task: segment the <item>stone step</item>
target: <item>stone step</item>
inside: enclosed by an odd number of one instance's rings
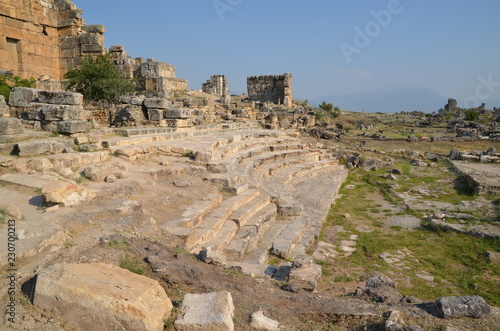
[[[199,245],[193,249],[195,252],[204,249],[210,249],[210,250],[222,252],[232,239],[245,223],[264,207],[270,204],[270,197],[267,195],[259,195],[233,212],[227,221],[222,226],[215,238],[206,243]],[[235,223],[237,227],[233,227]]]
[[[338,162],[331,160],[323,163],[319,163],[311,165],[298,170],[297,172],[293,172],[283,179],[283,182],[288,189],[290,189],[295,186],[299,183],[309,179],[313,177],[319,176],[326,173],[334,173],[344,170],[344,166],[338,164]]]
[[[214,193],[215,194],[210,194],[206,197],[190,206],[182,215],[181,219],[169,222],[165,225],[172,227],[195,227],[199,222],[216,208],[222,201],[222,195]]]
[[[97,151],[99,152],[79,153],[66,153],[26,159],[26,164],[27,168],[39,171],[60,171],[67,168],[74,170],[80,169],[88,165],[100,163],[107,161],[111,158],[109,151]]]
[[[259,166],[270,162],[274,162],[283,158],[296,156],[300,155],[300,151],[304,151],[305,145],[297,143],[292,145],[284,145],[283,149],[276,145],[269,145],[263,146],[246,151],[242,154],[238,154],[232,161],[231,159],[231,165],[237,164],[241,164],[250,163],[255,164],[258,159]]]
[[[286,159],[262,166],[254,172],[247,174],[248,176],[246,180],[254,185],[259,187],[272,196],[278,196],[286,193],[284,192],[286,191],[280,192],[279,188],[284,186],[285,178],[291,177],[298,171],[294,169],[299,169],[299,171],[306,167],[318,167],[318,163],[324,154],[310,154],[304,156],[294,157],[290,159]],[[287,175],[281,175],[280,172],[287,172]]]
[[[246,225],[250,218],[255,214],[266,206],[270,204],[270,196],[266,194],[262,194],[237,210],[230,216],[230,220],[236,223],[239,229]]]
[[[69,153],[73,152],[74,142],[72,139],[56,138],[50,138],[48,139],[42,139],[17,143],[13,153],[22,157],[38,156],[44,154],[50,154]]]
[[[240,141],[233,141],[233,144],[219,148],[214,152],[214,161],[216,160],[220,161],[225,159],[231,156],[234,157],[235,155],[242,154],[244,155],[251,150],[255,153],[260,150],[272,145],[279,146],[286,146],[290,144],[301,142],[295,138],[281,138],[271,137],[259,138],[247,136],[241,136]]]
[[[39,174],[34,176],[30,176],[23,174],[7,174],[0,176],[0,182],[16,185],[23,186],[36,189],[42,189],[45,184],[51,181],[58,180],[60,179],[54,176],[46,175],[41,175]]]
[[[277,208],[275,204],[269,203],[257,213],[247,222],[245,226],[241,227],[227,247],[228,251],[236,253],[240,257],[244,255],[249,250],[257,247],[259,239],[272,224],[275,220],[277,213]]]
[[[327,219],[328,213],[338,194],[341,185],[345,180],[347,176],[347,170],[344,169],[326,177],[318,177],[313,181],[307,184],[311,187],[316,187],[315,194],[308,194],[309,200],[304,203],[306,213],[312,216],[312,221],[310,226],[300,238],[295,245],[290,253],[289,258],[293,258],[298,255],[303,254],[312,246],[319,236],[324,222]],[[329,184],[322,190],[318,189],[324,181]],[[306,183],[297,189],[300,190],[306,190]]]
[[[229,218],[234,211],[260,195],[260,191],[257,189],[249,189],[241,194],[227,199],[224,201],[214,210],[202,220],[198,224],[186,238],[186,246],[190,249],[212,240],[217,234],[224,224]]]
[[[123,128],[114,130],[116,133],[127,137],[145,135],[154,135],[168,133],[173,133],[183,129],[176,128],[164,127],[141,127],[139,128]],[[222,130],[235,130],[250,129],[259,128],[258,122],[253,121],[242,123],[221,123],[205,125],[197,126],[190,129],[193,131],[199,131]]]
[[[276,238],[273,242],[271,250],[272,253],[284,259],[288,258],[295,244],[309,227],[312,221],[312,217],[308,215],[304,216],[297,217],[292,220],[292,223],[285,228],[281,232]]]

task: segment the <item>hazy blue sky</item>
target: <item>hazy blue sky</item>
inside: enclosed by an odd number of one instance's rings
[[[232,93],[246,93],[246,76],[292,72],[294,76],[294,98],[312,99],[325,95],[342,95],[354,92],[365,92],[380,89],[387,90],[404,87],[413,88],[427,87],[442,96],[444,101],[449,97],[457,97],[459,104],[500,100],[500,1],[494,0],[283,0],[73,0],[82,9],[87,24],[104,24],[107,29],[105,36],[106,47],[122,44],[133,57],[151,57],[177,66],[177,76],[189,80],[190,89],[200,89],[202,83],[214,74],[226,74]]]

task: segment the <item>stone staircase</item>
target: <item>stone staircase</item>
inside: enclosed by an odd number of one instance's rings
[[[292,259],[299,254],[304,254],[319,236],[324,221],[342,183],[348,173],[327,150],[315,148],[279,130],[265,130],[259,127],[256,122],[244,123],[227,123],[183,129],[163,128],[132,128],[115,130],[120,136],[97,139],[98,150],[84,153],[71,150],[67,139],[64,152],[28,157],[2,156],[2,164],[25,162],[27,168],[39,171],[60,171],[67,167],[76,170],[88,165],[109,161],[113,156],[123,158],[130,161],[156,154],[189,155],[194,165],[206,167],[210,173],[208,179],[223,186],[230,194],[211,194],[187,208],[180,218],[162,225],[164,230],[184,238],[185,247],[194,254],[206,249],[223,253],[228,257],[229,264],[252,270],[265,271],[270,253],[286,259]]]

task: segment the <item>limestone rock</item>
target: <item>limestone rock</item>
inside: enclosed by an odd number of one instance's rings
[[[160,284],[156,281],[115,266],[95,263],[91,264],[55,264],[42,271],[37,277],[34,304],[42,308],[53,309],[66,321],[74,327],[81,330],[110,330],[114,329],[137,330],[163,330],[163,319],[171,313],[172,304]]]
[[[165,109],[166,109],[170,106],[169,101],[163,98],[147,98],[144,100],[144,104],[146,108]]]
[[[83,120],[72,120],[68,121],[62,121],[58,122],[57,129],[58,132],[63,133],[70,134],[83,132],[87,129],[89,125],[87,121]]]
[[[180,309],[180,314],[178,318],[175,322],[175,328],[179,331],[234,331],[234,324],[232,319],[234,314],[234,307],[232,297],[230,293],[225,291],[202,294],[186,294]]]
[[[58,121],[81,120],[83,117],[83,106],[79,105],[59,105],[39,103],[30,103],[28,109],[28,118],[34,120]]]
[[[125,164],[118,162],[116,162],[112,164],[104,164],[100,163],[91,165],[83,169],[82,175],[87,178],[93,181],[103,181],[107,176],[113,175],[117,178],[121,178],[125,177],[120,173],[127,170],[127,168]]]
[[[95,197],[95,193],[91,191],[85,189],[75,184],[70,183],[62,181],[51,181],[44,185],[42,189],[42,195],[46,203],[59,204],[66,206],[75,206],[92,199]]]
[[[191,111],[188,109],[169,109],[164,112],[164,117],[167,118],[174,118],[187,119],[191,117]]]
[[[37,99],[39,103],[43,103],[61,105],[83,105],[83,96],[81,93],[61,91],[38,90]]]
[[[64,139],[49,139],[45,140],[40,140],[23,142],[17,144],[17,148],[19,152],[19,156],[35,156],[46,153],[51,153],[72,152],[73,142],[72,140]]]
[[[455,318],[468,317],[479,318],[484,317],[490,314],[490,306],[486,303],[482,297],[478,296],[463,296],[461,297],[443,297],[435,301],[436,307],[441,314],[445,318]]]
[[[254,312],[251,316],[251,324],[250,322],[251,327],[257,330],[272,331],[278,331],[280,330],[279,326],[279,322],[276,321],[269,318],[265,316],[263,311],[256,311],[258,312]]]
[[[486,254],[486,255],[491,263],[494,264],[500,265],[500,253],[491,251],[487,251]]]
[[[366,287],[358,287],[355,292],[355,296],[364,296],[376,301],[376,302],[393,303],[401,302],[402,296],[397,290],[397,284],[385,275],[376,275],[370,277],[366,282]]]
[[[148,120],[151,121],[161,121],[164,117],[164,111],[163,109],[149,108],[148,111]]]
[[[21,134],[24,132],[24,128],[20,119],[14,118],[6,117],[4,118],[0,118],[0,135],[12,135]]]
[[[0,117],[4,116],[8,116],[9,108],[7,104],[4,96],[2,95],[0,95]]]
[[[401,312],[397,310],[395,310],[391,312],[391,313],[385,324],[385,330],[388,331],[405,331],[405,328],[401,325],[403,321],[402,320]]]
[[[13,88],[9,97],[9,105],[15,107],[28,107],[30,103],[37,99],[38,94],[39,90],[37,89],[22,87]]]
[[[322,274],[322,267],[313,262],[312,258],[306,255],[300,255],[294,260],[291,271],[290,270],[289,282],[294,285],[298,286],[305,290],[310,291],[315,291],[316,289],[318,280],[320,279]]]
[[[202,250],[199,255],[201,260],[206,263],[208,264],[212,264],[218,266],[225,266],[227,262],[226,257],[224,254],[215,251],[209,250]]]

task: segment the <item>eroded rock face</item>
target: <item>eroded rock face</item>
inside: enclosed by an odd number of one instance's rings
[[[115,329],[130,330],[163,330],[163,319],[171,313],[172,303],[158,282],[116,266],[94,263],[92,264],[55,264],[42,271],[37,277],[34,304],[42,308],[53,309],[66,321],[74,327],[80,330],[111,330]]]
[[[489,305],[485,302],[483,298],[479,296],[463,296],[461,297],[443,297],[439,299],[435,302],[436,307],[441,314],[445,318],[455,318],[468,317],[479,318],[484,317],[490,314],[490,309]]]
[[[230,331],[234,330],[234,324],[232,319],[234,310],[233,300],[230,292],[225,291],[202,294],[186,294],[181,307],[179,317],[175,322],[175,329],[181,331]]]
[[[92,199],[95,197],[95,192],[87,190],[77,185],[68,182],[60,181],[51,181],[44,185],[42,189],[42,195],[46,203],[57,204],[61,204],[68,207],[71,206],[75,206]]]

